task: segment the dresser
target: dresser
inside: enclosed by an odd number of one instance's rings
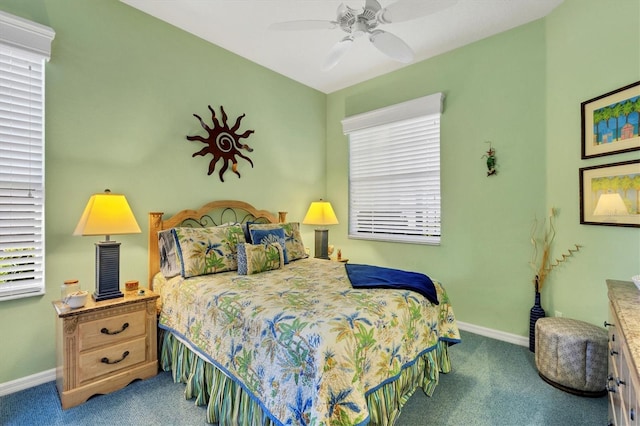
[[[608,425],[640,425],[638,419],[640,403],[640,292],[631,281],[607,280],[609,304],[609,318],[605,323],[609,336],[609,347],[608,380],[607,386],[609,401]]]
[[[60,301],[53,302],[57,317],[56,322],[56,382],[63,409],[81,404],[93,395],[109,393],[124,387],[136,379],[145,379],[155,376],[158,370],[157,355],[157,337],[156,304],[157,295],[148,290],[144,290],[144,294],[139,295],[137,291],[126,293],[124,297],[97,302],[89,298],[85,306],[77,309],[65,310]]]

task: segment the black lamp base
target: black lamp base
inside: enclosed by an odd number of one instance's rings
[[[329,259],[328,252],[328,229],[315,229],[315,258],[325,259]]]
[[[96,287],[95,291],[92,297],[95,301],[99,301],[122,297],[124,296],[119,287],[119,253],[120,243],[113,241],[104,241],[95,243],[96,249],[96,275],[95,279]]]

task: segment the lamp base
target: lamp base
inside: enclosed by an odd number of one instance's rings
[[[113,241],[105,241],[95,243],[96,249],[96,277],[95,275],[96,288],[92,297],[95,301],[99,301],[122,297],[124,296],[119,287],[119,253],[120,243]]]
[[[315,258],[325,259],[327,260],[329,259],[328,252],[328,229],[315,229]]]

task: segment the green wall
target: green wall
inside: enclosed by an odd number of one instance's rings
[[[558,221],[558,247],[566,247],[576,241],[586,246],[570,265],[559,269],[552,279],[546,299],[547,305],[568,315],[601,325],[607,314],[607,293],[604,281],[609,278],[631,281],[630,277],[640,273],[640,228],[579,225],[578,168],[618,162],[640,158],[640,151],[585,160],[581,160],[580,103],[640,80],[640,2],[636,0],[621,0],[602,2],[591,0],[587,2],[572,1],[560,7],[547,20],[547,38],[554,41],[548,43],[547,62],[546,155],[547,206],[559,206],[561,214]]]
[[[342,223],[330,229],[330,241],[354,262],[371,263],[422,271],[443,282],[452,296],[458,320],[522,336],[528,333],[528,311],[534,301],[531,281],[529,232],[534,216],[543,217],[551,206],[559,208],[556,254],[575,242],[585,245],[581,253],[553,273],[543,296],[543,306],[550,311],[600,324],[606,315],[605,277],[625,279],[640,272],[640,229],[587,226],[578,224],[578,167],[639,158],[638,152],[590,161],[580,161],[580,102],[640,79],[639,39],[640,6],[636,0],[567,0],[546,18],[326,96],[158,21],[115,0],[46,0],[42,1],[0,0],[0,9],[49,26],[56,31],[51,62],[47,65],[46,168],[47,296],[0,303],[3,343],[0,356],[6,363],[0,371],[0,383],[54,368],[54,317],[51,305],[63,280],[76,276],[88,290],[93,288],[93,238],[70,236],[89,196],[106,188],[126,194],[142,228],[146,228],[148,210],[172,213],[183,206],[195,206],[213,199],[241,199],[271,211],[288,210],[290,220],[301,220],[309,201],[323,196],[331,201]],[[343,117],[440,91],[446,95],[442,127],[443,238],[440,247],[347,240],[348,146],[339,122]],[[184,136],[203,132],[192,113],[207,115],[207,105],[224,105],[231,120],[246,112],[241,129],[257,130],[247,141],[253,148],[254,169],[240,159],[241,180],[228,171],[225,184],[206,174],[209,158],[190,156],[201,147]],[[146,233],[121,237],[121,278],[146,280]],[[499,175],[488,179],[482,157],[490,140],[498,155]],[[312,227],[304,227],[307,245],[313,245]]]
[[[0,303],[0,321],[2,334],[0,384],[55,367],[55,333],[52,301],[60,297],[59,287],[66,278],[78,278],[85,289],[94,290],[94,243],[101,238],[71,236],[90,195],[108,188],[125,194],[144,233],[114,237],[121,245],[121,280],[147,280],[147,211],[174,212],[183,207],[195,207],[215,199],[240,199],[273,212],[288,211],[290,220],[301,220],[310,202],[324,196],[326,95],[302,85],[164,23],[115,0],[87,1],[83,0],[15,1],[0,0],[0,9],[51,27],[56,31],[46,75],[46,295]],[[211,125],[207,104],[218,110],[223,104],[232,126],[238,116],[245,113],[240,130],[256,130],[246,141],[255,150],[247,155],[255,165],[239,159],[240,179],[228,170],[224,183],[206,173],[211,156],[191,158],[204,144],[185,140],[186,135],[205,134],[192,113],[200,114]]]
[[[459,321],[523,336],[528,336],[528,314],[533,301],[530,231],[534,218],[544,219],[552,206],[559,210],[553,256],[558,257],[575,243],[585,246],[577,255],[553,271],[542,294],[543,306],[551,316],[556,312],[600,325],[607,316],[606,277],[627,280],[640,272],[640,229],[579,225],[579,167],[640,158],[638,152],[587,161],[580,160],[580,103],[640,79],[640,3],[636,0],[597,1],[567,0],[546,18],[335,93],[328,96],[327,123],[327,196],[337,207],[337,215],[344,220],[338,229],[330,231],[332,242],[354,261],[389,265],[422,271],[443,282],[448,289]],[[446,95],[441,134],[443,236],[440,247],[366,242],[346,239],[348,207],[347,139],[342,135],[340,120],[346,116],[440,91]],[[488,139],[497,152],[499,175],[486,178],[483,156]]]
[[[328,166],[333,167],[337,161],[345,163],[328,173],[328,198],[337,205],[337,215],[343,219],[339,231],[330,231],[335,244],[341,246],[344,255],[355,261],[387,265],[421,271],[444,283],[452,298],[457,318],[461,321],[523,335],[528,328],[527,318],[533,295],[528,264],[530,223],[535,214],[543,214],[545,203],[545,65],[546,43],[544,21],[537,21],[381,77],[330,95],[328,101],[327,128]],[[348,145],[339,121],[346,116],[436,92],[445,92],[445,101],[441,124],[442,240],[440,246],[364,242],[359,240],[336,242],[337,234],[347,234],[348,194],[346,185],[339,184],[348,180]],[[498,160],[498,176],[487,177],[485,160],[481,158],[490,147],[484,141],[491,141]]]

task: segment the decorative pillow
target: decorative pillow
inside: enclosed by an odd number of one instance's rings
[[[179,275],[181,272],[181,266],[176,247],[176,240],[174,228],[158,232],[158,241],[160,261],[160,270],[165,278],[170,278]]]
[[[246,247],[250,243],[244,242],[246,243],[239,243],[237,246],[237,263],[238,267],[237,270],[239,275],[247,275],[247,262]]]
[[[282,268],[284,264],[284,255],[282,246],[278,243],[268,244],[259,244],[255,245],[247,243],[238,243],[238,274],[249,275],[276,269]]]
[[[289,263],[288,259],[288,255],[285,242],[285,233],[284,228],[278,227],[271,229],[250,229],[251,240],[253,244],[268,244],[279,243],[283,249],[284,255],[284,264]]]
[[[232,225],[203,228],[174,228],[177,242],[177,250],[181,265],[181,275],[185,278],[202,275],[222,272],[237,269],[237,244],[245,241],[242,227],[237,224]]]
[[[258,229],[266,229],[283,228],[285,232],[285,248],[287,252],[287,259],[290,261],[308,257],[301,236],[298,222],[288,222],[290,223],[268,224],[249,224],[251,230]]]
[[[251,238],[253,238],[251,236],[250,229],[252,225],[275,225],[275,227],[281,227],[280,224],[273,224],[269,222],[259,221],[247,221],[242,223],[243,230],[245,235],[245,241],[248,243],[254,244],[254,243]]]

